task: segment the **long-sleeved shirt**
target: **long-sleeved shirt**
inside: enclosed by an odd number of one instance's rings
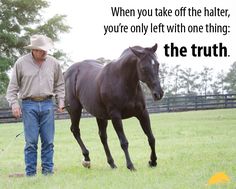
[[[48,96],[52,95],[56,97],[57,102],[60,107],[64,107],[65,90],[64,83],[64,78],[60,66],[58,62],[54,57],[47,55],[45,60],[40,66],[36,63],[31,52],[19,58],[16,62],[13,68],[12,75],[8,87],[6,97],[7,100],[12,107],[19,107],[18,96],[20,100],[28,97],[41,96]]]

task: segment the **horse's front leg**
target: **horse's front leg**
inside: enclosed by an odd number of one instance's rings
[[[112,116],[112,123],[115,130],[119,138],[120,143],[121,147],[123,150],[125,154],[127,166],[128,170],[129,169],[132,171],[136,170],[135,169],[131,160],[130,157],[128,150],[128,141],[124,133],[123,126],[121,118],[121,116],[113,115]]]
[[[155,167],[157,164],[157,158],[155,150],[155,137],[153,135],[150,123],[150,120],[149,115],[146,109],[142,112],[143,113],[138,116],[137,117],[144,132],[148,138],[148,140],[151,150],[151,152],[149,164],[150,167]]]

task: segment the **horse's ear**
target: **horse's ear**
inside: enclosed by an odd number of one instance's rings
[[[151,50],[154,54],[156,51],[158,46],[157,43],[151,48]]]
[[[143,51],[135,50],[134,48],[130,47],[129,47],[132,52],[139,58],[141,58],[143,55]]]

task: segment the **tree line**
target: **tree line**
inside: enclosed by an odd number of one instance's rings
[[[200,95],[217,94],[236,93],[236,61],[229,67],[231,68],[227,71],[222,70],[217,73],[213,73],[213,69],[206,66],[203,67],[202,70],[196,71],[191,68],[183,68],[179,65],[174,66],[172,67],[168,67],[167,64],[163,63],[160,66],[160,78],[162,86],[167,96],[186,95]]]

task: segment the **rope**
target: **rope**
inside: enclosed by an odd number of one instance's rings
[[[11,139],[11,142],[7,145],[5,149],[1,149],[0,154],[0,159],[2,157],[4,153],[6,153],[11,146],[20,135],[24,133],[22,132],[20,133],[18,133],[12,141]]]

